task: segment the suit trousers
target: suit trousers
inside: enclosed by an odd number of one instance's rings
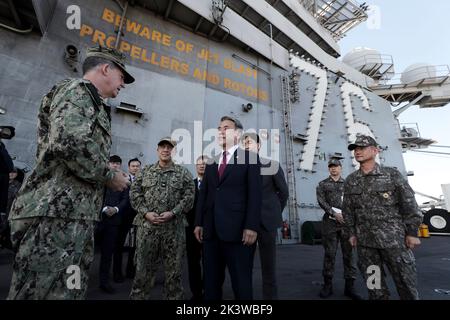
[[[122,269],[122,265],[124,248],[124,244],[129,231],[130,231],[132,224],[121,224],[119,228],[116,247],[114,252],[113,261],[113,274],[118,276],[123,274]],[[127,258],[126,274],[129,276],[133,274],[135,269],[134,260],[135,248],[130,246]]]
[[[203,295],[203,288],[202,269],[201,265],[202,245],[197,240],[193,232],[194,229],[191,227],[186,227],[186,247],[188,268],[189,280],[190,289],[192,294],[192,298],[196,300],[202,299]]]
[[[203,247],[204,283],[205,289],[204,300],[222,300],[222,288],[225,277],[225,268],[228,268],[234,294],[236,300],[253,300],[253,292],[252,279],[253,263],[256,246],[256,243],[250,246],[243,245],[242,242],[225,242],[215,237],[203,241]]]
[[[111,268],[113,257],[114,251],[116,247],[118,234],[119,234],[119,226],[115,225],[105,224],[100,229],[99,235],[101,243],[101,255],[100,262],[99,275],[100,285],[105,285],[109,283]]]
[[[278,292],[276,276],[276,239],[277,231],[267,231],[264,229],[262,227],[258,233],[258,238],[257,243],[258,243],[261,266],[262,277],[263,287],[263,300],[274,300],[278,299]]]

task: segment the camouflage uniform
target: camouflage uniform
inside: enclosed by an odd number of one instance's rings
[[[333,212],[332,207],[341,209],[344,184],[344,181],[341,177],[338,181],[334,181],[330,176],[326,179],[321,181],[316,189],[316,194],[318,203],[325,212],[322,222],[322,240],[325,252],[323,267],[323,277],[325,278],[332,279],[334,274],[335,258],[338,245],[340,241],[342,251],[344,267],[344,279],[356,279],[356,269],[353,260],[352,248],[348,240],[349,238],[342,225],[333,218]]]
[[[10,182],[8,190],[8,197],[7,201],[6,214],[0,217],[0,248],[4,247],[11,249],[10,230],[10,225],[8,221],[8,216],[11,209],[12,204],[22,184],[18,180],[14,180]]]
[[[22,184],[17,180],[13,180],[9,185],[8,192],[8,200],[6,213],[9,214],[9,212],[11,209],[12,203],[14,200],[16,196],[16,195],[20,188]]]
[[[388,167],[382,167],[377,164],[369,174],[364,174],[361,169],[353,173],[345,179],[343,209],[346,214],[345,219],[345,226],[350,234],[357,237],[358,265],[366,281],[372,273],[367,273],[369,266],[374,265],[379,267],[381,271],[381,289],[369,289],[369,299],[389,299],[389,291],[386,285],[383,264],[387,266],[392,275],[401,299],[418,299],[415,259],[411,250],[406,247],[405,242],[406,234],[417,238],[417,230],[423,218],[415,200],[413,191],[406,180],[402,176],[398,170]]]
[[[90,81],[79,79],[66,79],[55,85],[42,100],[38,116],[38,142],[35,167],[18,194],[12,206],[9,218],[11,226],[11,242],[16,254],[13,266],[13,274],[8,299],[84,299],[87,288],[89,267],[94,257],[93,246],[93,235],[94,223],[99,217],[105,183],[113,178],[115,173],[107,167],[111,144],[111,128],[110,117],[96,88]],[[114,63],[122,72],[126,84],[131,83],[135,80],[125,69],[125,56],[116,50],[102,47],[88,48],[86,56],[106,59]]]
[[[163,261],[165,273],[165,297],[170,300],[183,299],[184,293],[182,282],[182,261],[185,250],[185,228],[187,224],[185,213],[192,208],[195,194],[195,188],[192,175],[186,168],[172,163],[168,168],[162,169],[158,163],[146,166],[138,175],[130,190],[130,199],[132,206],[137,212],[134,223],[137,227],[137,235],[135,259],[136,267],[136,272],[130,297],[132,299],[140,300],[147,299],[153,284],[159,258]],[[171,220],[159,225],[154,225],[144,218],[146,213],[151,212],[162,213],[170,210],[175,214]]]
[[[11,241],[16,254],[13,269],[14,270],[8,299],[74,299],[83,298],[87,289],[88,269],[93,257],[93,222],[97,220],[102,201],[104,183],[115,174],[107,168],[107,164],[111,142],[109,117],[94,86],[88,81],[77,79],[61,81],[44,97],[39,110],[38,141],[36,166],[19,192],[10,212],[11,230]],[[66,269],[71,265],[80,265],[81,277],[81,289],[69,289],[64,285],[70,274],[66,274]]]

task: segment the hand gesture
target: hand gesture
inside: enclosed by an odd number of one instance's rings
[[[243,235],[242,240],[244,245],[250,246],[255,243],[255,242],[257,238],[257,232],[254,231],[249,229],[245,229],[243,232]]]
[[[145,219],[151,223],[149,224],[152,224],[156,225],[161,223],[158,214],[154,212],[149,212],[145,214]]]
[[[349,241],[352,247],[356,247],[357,245],[357,240],[356,236],[351,236],[349,239]]]
[[[199,241],[201,244],[203,240],[203,227],[197,226],[196,226],[194,230],[194,234],[198,242]]]
[[[127,174],[122,171],[117,171],[114,176],[113,179],[107,181],[106,183],[106,187],[114,191],[122,191],[126,189],[130,184],[130,182]]]
[[[336,213],[335,212],[334,217],[338,223],[343,224],[344,222],[344,218],[342,213]]]
[[[174,217],[174,213],[170,211],[165,211],[167,212],[164,212],[159,215],[159,219],[161,223],[164,223],[169,221]]]
[[[406,246],[410,249],[415,249],[413,248],[421,244],[421,242],[419,238],[418,237],[410,236],[406,236],[405,240]]]

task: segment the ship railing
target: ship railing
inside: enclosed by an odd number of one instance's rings
[[[346,61],[346,63],[356,69],[374,79],[381,80],[389,80],[395,75],[393,59],[391,55],[381,54],[368,54]]]
[[[368,17],[367,13],[368,7],[365,3],[361,5],[355,0],[299,0],[299,3],[303,5],[320,24],[329,31],[336,40],[342,39],[348,31],[367,19]]]
[[[366,79],[366,85],[372,89],[384,89],[401,88],[420,87],[434,85],[442,85],[450,82],[450,67],[447,65],[438,65],[434,66],[423,66],[401,73],[395,73],[388,79]],[[406,82],[409,77],[411,80]]]
[[[417,137],[421,137],[421,136],[418,123],[416,122],[410,122],[406,123],[399,123],[399,127],[401,127],[400,133],[402,138],[406,138],[407,137],[411,138],[412,137],[416,138]]]

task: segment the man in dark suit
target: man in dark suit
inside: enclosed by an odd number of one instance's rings
[[[219,144],[223,151],[220,156],[206,166],[204,178],[199,193],[196,212],[195,231],[196,239],[203,243],[204,287],[204,300],[218,300],[222,298],[222,289],[225,269],[227,266],[230,276],[235,299],[242,300],[253,300],[252,275],[253,261],[256,245],[257,232],[260,226],[261,206],[261,192],[262,188],[260,172],[261,168],[257,154],[239,149],[239,143],[243,128],[241,123],[232,117],[224,116],[220,121],[218,136]]]
[[[128,188],[122,191],[113,191],[108,188],[106,188],[101,216],[101,220],[99,224],[98,232],[98,236],[100,240],[101,254],[100,266],[99,270],[100,288],[105,292],[111,294],[116,292],[110,284],[109,279],[113,255],[117,242],[120,227],[123,217],[127,210],[129,203]],[[113,170],[120,170],[122,162],[121,157],[114,155],[109,158],[109,167]]]
[[[14,169],[14,165],[12,159],[9,154],[4,144],[0,141],[0,214],[4,214],[6,216],[8,200],[9,175]],[[0,131],[1,134],[1,128]]]
[[[1,140],[1,135],[0,138],[0,248],[4,245],[10,248],[10,229],[8,219],[9,209],[8,200],[9,178],[10,174],[14,171],[14,165],[12,159],[9,154],[5,146]],[[0,129],[0,135],[2,130]]]
[[[282,212],[286,204],[288,197],[288,189],[282,168],[278,162],[267,159],[260,158],[261,162],[262,188],[263,202],[262,200],[261,225],[258,235],[258,240],[263,286],[263,300],[270,300],[278,299],[278,291],[276,277],[276,243],[277,229],[282,226]],[[261,147],[260,138],[256,133],[249,133],[245,135],[243,140],[245,149],[252,152],[258,153]]]
[[[186,245],[189,279],[189,283],[192,296],[191,300],[203,300],[203,285],[201,263],[202,244],[197,241],[194,234],[195,220],[195,210],[198,197],[198,193],[201,186],[206,166],[206,163],[209,158],[203,155],[196,159],[196,167],[197,177],[194,181],[195,187],[194,207],[186,214],[188,225],[186,228]]]
[[[123,216],[121,224],[119,228],[119,234],[117,240],[117,245],[115,249],[113,261],[113,278],[116,283],[121,283],[125,280],[122,272],[122,264],[124,248],[124,244],[128,235],[132,239],[129,239],[131,243],[135,238],[135,231],[132,225],[136,212],[131,206],[130,202],[128,200],[126,211]],[[134,278],[135,272],[134,256],[135,252],[135,247],[134,243],[129,244],[126,269],[126,277],[132,279]],[[128,170],[130,183],[132,184],[136,178],[136,176],[141,169],[141,161],[137,158],[133,158],[128,161]],[[130,188],[126,191],[129,192]]]

